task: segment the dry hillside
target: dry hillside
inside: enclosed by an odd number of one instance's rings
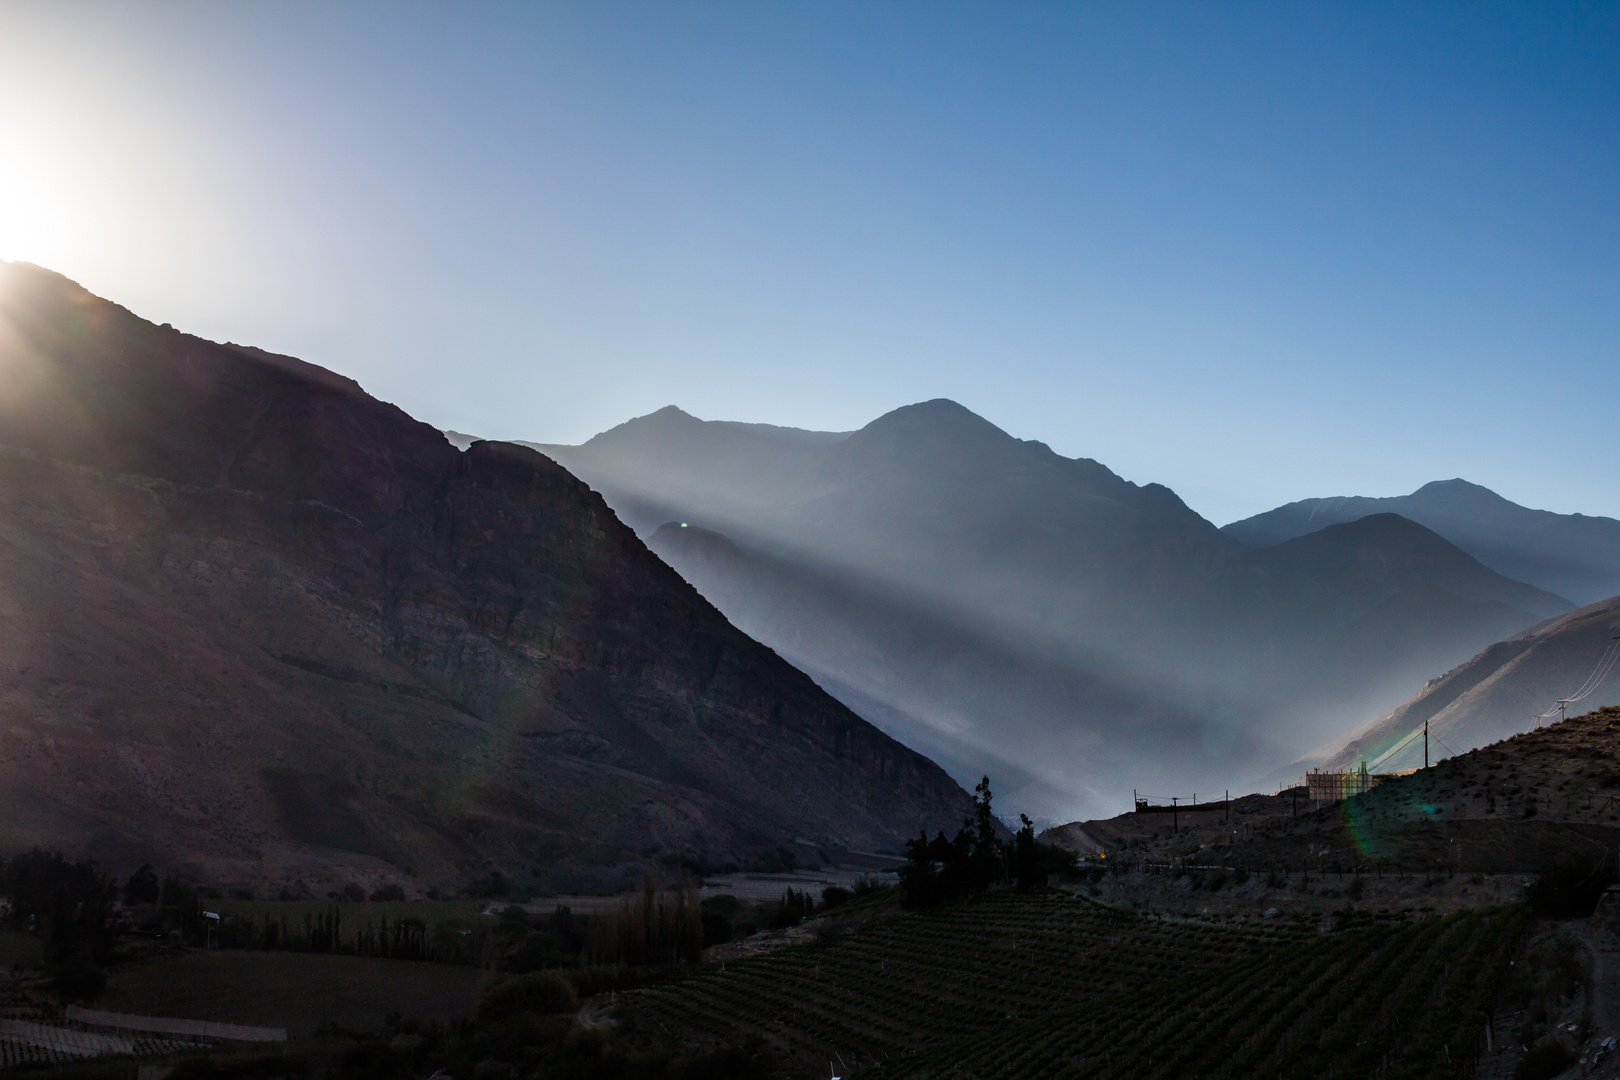
[[[1369,792],[1340,803],[1317,807],[1298,789],[1275,796],[1251,795],[1232,801],[1231,809],[1179,815],[1133,813],[1074,826],[1114,857],[1130,860],[1179,859],[1264,869],[1407,871],[1532,874],[1563,864],[1615,867],[1620,833],[1620,708],[1607,708],[1528,732],[1384,782]]]

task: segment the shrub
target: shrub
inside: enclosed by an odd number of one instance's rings
[[[585,948],[585,921],[583,917],[575,917],[567,905],[558,905],[549,919],[549,930],[557,940],[559,950],[566,954],[577,955]]]
[[[588,1060],[597,1060],[604,1056],[608,1048],[609,1040],[607,1034],[599,1028],[576,1026],[570,1030],[565,1038],[564,1050],[571,1057]]]
[[[1546,1039],[1534,1046],[1519,1063],[1514,1074],[1516,1080],[1551,1080],[1561,1074],[1577,1059],[1560,1041]]]
[[[396,901],[404,901],[406,897],[403,887],[397,884],[382,885],[371,893],[370,899],[375,902]]]
[[[147,863],[143,865],[130,876],[124,887],[123,894],[126,902],[142,904],[155,904],[159,899],[161,892],[160,882],[151,864]]]
[[[1613,869],[1603,870],[1577,866],[1564,866],[1542,875],[1527,889],[1527,897],[1538,916],[1559,919],[1591,916],[1606,887],[1616,881]]]
[[[658,969],[636,968],[620,965],[610,966],[595,966],[570,969],[566,973],[577,995],[583,999],[612,991],[616,992],[633,989],[657,978]]]
[[[882,890],[886,887],[876,879],[868,876],[863,876],[856,880],[852,889],[854,897],[859,898],[874,894]]]
[[[520,974],[538,971],[559,966],[563,960],[556,937],[548,932],[531,930],[501,959],[500,966],[503,971]]]
[[[853,895],[850,890],[837,886],[829,886],[822,891],[822,910],[830,910],[848,902],[852,899]]]
[[[704,947],[732,941],[734,930],[733,919],[741,910],[741,905],[735,896],[727,894],[702,900],[700,904],[700,917]]]
[[[364,887],[356,883],[348,883],[343,890],[343,897],[352,902],[365,902],[367,894]]]
[[[789,888],[784,894],[771,916],[769,925],[773,929],[785,929],[798,924],[811,913],[813,902],[807,892],[798,892]]]
[[[107,976],[105,970],[96,964],[91,956],[88,945],[80,941],[62,948],[59,942],[53,942],[53,948],[48,956],[47,972],[51,975],[52,986],[63,997],[72,1000],[89,1000],[99,996],[106,986]]]
[[[1035,845],[1042,869],[1049,875],[1060,875],[1069,873],[1075,870],[1079,863],[1079,854],[1057,845],[1037,841]]]
[[[678,1061],[672,1073],[681,1080],[758,1080],[770,1074],[763,1044],[756,1039],[744,1047],[726,1047]]]
[[[550,1014],[570,1013],[578,1009],[578,999],[573,986],[566,977],[555,971],[543,971],[501,978],[491,983],[481,995],[477,1009],[477,1019],[485,1024],[527,1012]]]
[[[344,1052],[340,1058],[337,1072],[348,1080],[406,1080],[413,1075],[405,1055],[383,1042],[363,1037],[360,1044]]]

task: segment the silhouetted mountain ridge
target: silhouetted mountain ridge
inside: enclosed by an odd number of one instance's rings
[[[937,767],[873,728],[763,646],[747,638],[647,549],[592,490],[542,455],[508,443],[468,442],[465,452],[349,380],[300,361],[159,329],[39,268],[0,263],[0,365],[11,377],[0,403],[0,728],[0,850],[47,843],[120,861],[143,858],[211,882],[324,890],[352,879],[455,888],[492,873],[539,887],[614,887],[646,870],[780,864],[797,837],[891,850],[922,826],[951,827],[970,811],[968,796]]]

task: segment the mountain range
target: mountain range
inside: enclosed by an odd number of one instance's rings
[[[1373,514],[1394,513],[1428,527],[1504,576],[1523,581],[1583,605],[1620,595],[1620,521],[1602,516],[1564,515],[1522,507],[1483,487],[1460,479],[1430,482],[1409,495],[1389,498],[1343,497],[1306,499],[1222,527],[1221,532],[1243,549],[1265,548],[1328,526],[1357,520]]]
[[[212,884],[316,896],[349,883],[454,891],[497,879],[532,888],[616,888],[644,873],[789,865],[799,842],[894,851],[920,828],[951,828],[973,810],[968,795],[936,765],[882,733],[729,622],[627,529],[596,493],[538,452],[484,441],[463,449],[339,375],[292,358],[208,341],[149,323],[48,271],[0,262],[0,803],[0,851],[43,843],[119,867],[141,859]]]
[[[531,444],[585,480],[665,558],[740,627],[778,651],[850,706],[966,779],[988,770],[1014,805],[1051,820],[1097,815],[1121,805],[1133,788],[1189,794],[1260,774],[1402,700],[1425,681],[1491,643],[1572,607],[1566,599],[1495,572],[1427,527],[1394,514],[1376,514],[1247,551],[1159,484],[1131,484],[1095,460],[1063,458],[1041,443],[1016,439],[954,402],[936,400],[898,409],[849,434],[698,420],[672,407],[637,418],[577,446]]]

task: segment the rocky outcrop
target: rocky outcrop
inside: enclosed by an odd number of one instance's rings
[[[492,872],[545,887],[610,887],[642,870],[781,863],[798,837],[860,849],[893,848],[920,827],[948,827],[970,812],[968,796],[937,767],[862,721],[768,649],[747,638],[638,541],[594,492],[543,455],[511,444],[473,443],[466,451],[340,376],[290,358],[204,341],[144,321],[37,267],[0,267],[0,665],[0,792],[15,811],[0,821],[0,846],[52,843],[117,862],[148,857],[201,878],[265,887],[384,877],[448,889]]]

